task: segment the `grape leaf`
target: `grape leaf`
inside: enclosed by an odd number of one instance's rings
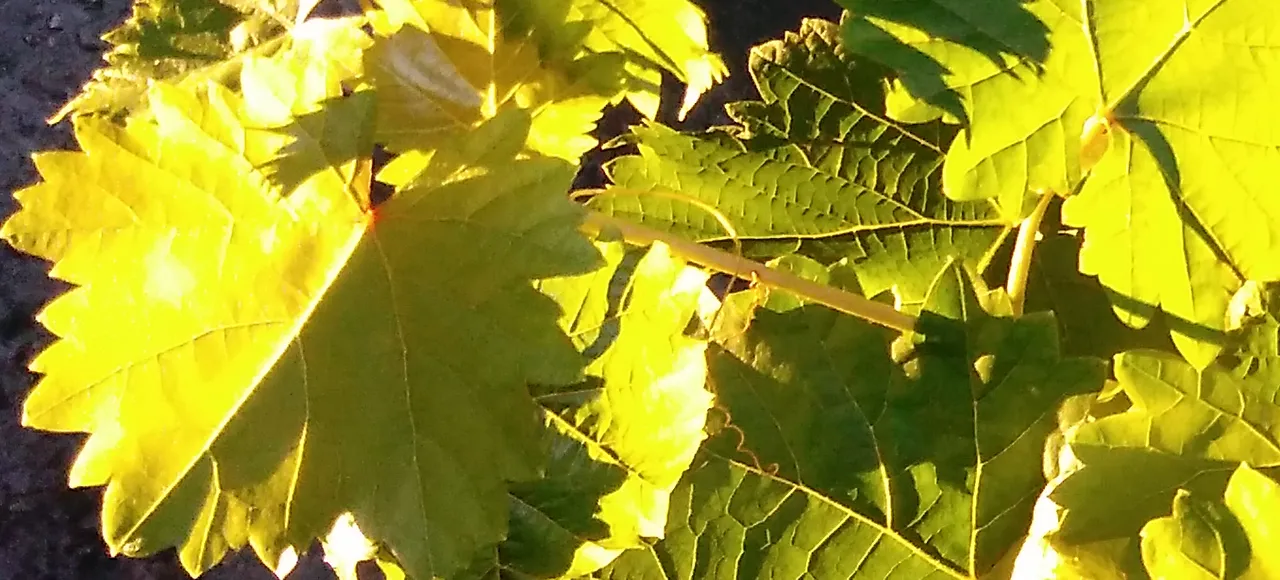
[[[1280,539],[1270,520],[1280,509],[1280,484],[1246,465],[1242,465],[1233,473],[1220,500],[1208,501],[1188,492],[1179,492],[1174,501],[1172,515],[1150,521],[1142,530],[1142,554],[1147,570],[1155,578],[1272,578],[1280,574],[1280,561],[1273,550],[1267,549]]]
[[[985,263],[1011,227],[988,202],[951,202],[937,190],[942,147],[953,132],[938,122],[906,127],[881,116],[883,70],[852,61],[842,45],[836,24],[809,18],[797,32],[753,49],[749,68],[764,101],[737,103],[730,110],[743,127],[700,134],[680,134],[660,126],[635,129],[630,140],[639,146],[639,155],[619,157],[606,168],[616,187],[589,202],[593,208],[703,241],[737,237],[744,240],[821,240],[814,251],[853,259],[865,290],[872,294],[895,285],[912,300],[921,300],[935,274],[952,255],[962,257],[971,268]],[[706,206],[712,207],[730,222],[730,232]]]
[[[1053,427],[1052,410],[1065,394],[1099,388],[1105,373],[1100,361],[1059,357],[1052,315],[1036,314],[1016,319],[988,315],[963,269],[953,263],[940,274],[926,301],[925,335],[913,337],[915,356],[899,364],[891,354],[899,350],[888,331],[810,304],[779,312],[750,306],[765,299],[758,290],[728,297],[724,326],[710,355],[710,368],[725,426],[704,445],[705,451],[674,493],[666,538],[649,550],[628,551],[602,574],[608,578],[747,578],[800,577],[969,578],[985,572],[1020,539],[1043,481],[1039,460],[1044,438]],[[749,323],[745,334],[732,331]]]
[[[995,196],[1011,207],[1029,190],[1072,192],[1092,164],[1082,190],[1063,207],[1064,223],[1085,229],[1085,246],[1079,266],[1121,297],[1113,302],[1118,315],[1133,327],[1144,326],[1158,307],[1169,313],[1175,344],[1200,369],[1211,363],[1223,346],[1227,302],[1246,280],[1268,282],[1280,279],[1280,243],[1270,234],[1280,226],[1280,206],[1271,193],[1278,178],[1273,157],[1280,141],[1271,118],[1265,81],[1280,74],[1280,64],[1254,58],[1257,52],[1277,48],[1280,8],[1236,0],[1221,0],[1196,4],[1167,0],[1151,3],[1099,0],[1069,5],[1049,0],[1037,0],[1023,5],[1045,25],[1052,48],[1041,66],[1013,55],[994,60],[959,42],[929,38],[907,25],[867,21],[934,59],[949,71],[944,84],[963,93],[970,124],[947,157],[946,192],[960,200]],[[866,54],[884,43],[867,43]],[[845,0],[852,9],[864,3]]]
[[[352,42],[359,42],[358,26],[351,27],[352,34],[314,38],[314,31],[331,29],[323,24],[308,25],[300,31],[296,29],[315,6],[317,0],[136,0],[130,18],[103,36],[111,47],[103,56],[107,65],[96,70],[79,94],[64,106],[51,120],[56,121],[70,114],[116,114],[142,108],[148,86],[153,81],[188,82],[193,86],[208,80],[234,80],[238,73],[240,55],[268,56],[287,49],[302,54],[314,51],[317,44],[328,51],[322,60],[328,67],[351,66],[349,56]]]
[[[1115,358],[1114,373],[1132,406],[1124,412],[1094,419],[1082,425],[1067,437],[1068,447],[1082,465],[1053,488],[1048,497],[1065,511],[1053,540],[1068,546],[1118,538],[1135,537],[1145,523],[1166,513],[1178,489],[1219,498],[1235,468],[1242,462],[1273,474],[1280,465],[1280,405],[1276,400],[1276,385],[1268,368],[1276,363],[1274,349],[1268,360],[1259,362],[1251,372],[1243,373],[1217,363],[1200,371],[1172,354],[1150,351],[1129,351]],[[1270,331],[1274,347],[1275,326]],[[1135,471],[1144,475],[1134,480]]]
[[[379,91],[378,141],[396,152],[436,150],[509,105],[533,111],[534,125],[528,137],[531,150],[573,161],[596,144],[589,134],[610,96],[608,92],[575,80],[541,62],[536,45],[531,39],[504,36],[493,5],[465,5],[423,0],[383,1],[387,11],[373,15],[379,34],[372,49],[367,53],[365,65]],[[413,174],[428,164],[423,153],[402,156],[390,172]],[[601,71],[618,62],[603,57],[588,64]]]
[[[669,71],[687,86],[680,114],[681,119],[702,94],[728,73],[720,57],[708,51],[705,15],[699,7],[686,0],[496,0],[497,11],[510,17],[506,20],[511,31],[536,36],[544,61],[572,62],[586,54],[617,54],[625,57],[626,97],[647,118],[657,117],[662,71]]]
[[[586,276],[540,281],[539,288],[562,305],[561,324],[581,350],[594,358],[585,371],[589,381],[575,387],[542,389],[537,398],[544,409],[550,451],[542,479],[512,486],[510,535],[491,557],[491,566],[501,568],[504,576],[539,578],[576,578],[600,569],[624,550],[644,545],[643,538],[662,538],[667,512],[668,497],[704,439],[704,424],[712,397],[706,390],[705,341],[682,336],[703,298],[707,298],[706,274],[671,256],[665,246],[657,245],[638,259],[622,243],[600,244],[607,266]]]
[[[606,3],[592,0],[554,2],[511,0],[482,5],[466,5],[429,0],[378,0],[383,10],[370,14],[380,37],[365,63],[379,89],[379,140],[398,152],[414,150],[434,151],[455,132],[495,115],[508,104],[533,111],[534,119],[528,145],[533,151],[574,161],[597,143],[590,135],[604,105],[627,96],[638,103],[657,103],[661,69],[666,68],[696,86],[709,85],[721,76],[724,64],[705,50],[705,25],[701,13],[685,0],[666,0],[661,4]],[[420,154],[403,157],[394,173],[412,173],[426,165]]]
[[[845,21],[846,41],[851,51],[890,66],[900,73],[891,98],[890,115],[903,121],[934,117],[946,110],[948,120],[967,122],[949,149],[943,173],[943,189],[952,199],[996,199],[1007,217],[1018,220],[1034,206],[1033,191],[1068,193],[1082,173],[1074,148],[1086,120],[1096,112],[1098,88],[1087,37],[1080,33],[1086,7],[1047,0],[999,0],[984,3],[944,0],[924,2],[839,0],[854,16]],[[923,114],[921,110],[936,107],[935,114]]]
[[[0,231],[15,248],[55,261],[51,275],[79,286],[47,306],[38,319],[61,338],[33,361],[32,370],[45,374],[24,407],[24,424],[45,430],[92,433],[70,472],[73,486],[104,485],[103,533],[111,552],[138,555],[177,545],[184,565],[193,575],[215,564],[227,550],[250,544],[272,569],[328,531],[348,511],[367,536],[386,545],[414,577],[448,576],[504,536],[507,518],[506,481],[534,478],[542,461],[536,406],[527,383],[572,384],[580,380],[583,359],[557,325],[558,306],[531,286],[534,280],[588,272],[599,254],[576,230],[582,211],[563,196],[574,170],[560,160],[529,158],[479,167],[448,182],[407,189],[372,212],[367,203],[370,182],[367,157],[312,175],[290,192],[273,184],[259,166],[294,143],[290,130],[278,130],[280,109],[270,103],[248,102],[215,83],[194,91],[159,83],[148,95],[155,116],[135,117],[122,127],[95,117],[78,117],[76,130],[83,152],[52,152],[35,156],[45,181],[16,194],[23,207]],[[240,79],[241,86],[278,87],[280,80],[255,78],[249,66]],[[369,123],[369,112],[327,119],[332,123]],[[332,95],[304,93],[292,97],[317,103]]]

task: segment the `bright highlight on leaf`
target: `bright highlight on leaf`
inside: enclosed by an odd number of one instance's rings
[[[1280,483],[1247,465],[1241,465],[1233,474],[1220,501],[1209,501],[1186,492],[1180,492],[1174,501],[1173,515],[1150,522],[1142,530],[1142,555],[1147,571],[1155,578],[1184,577],[1193,569],[1216,577],[1265,578],[1280,574],[1280,556],[1268,548],[1280,540],[1270,517],[1280,509]]]
[[[678,116],[682,119],[702,94],[727,74],[726,67],[719,57],[708,50],[705,17],[701,9],[688,0],[496,0],[498,12],[509,16],[509,31],[535,36],[545,60],[564,63],[583,62],[583,56],[593,54],[616,54],[626,59],[622,69],[626,96],[645,116],[652,119],[657,115],[662,70],[669,71],[688,86]]]
[[[604,2],[599,0],[501,0],[491,3],[452,3],[439,0],[378,0],[383,10],[370,13],[376,29],[383,36],[365,63],[379,88],[379,139],[396,151],[436,149],[460,132],[508,107],[518,106],[533,113],[527,146],[535,152],[574,161],[597,143],[590,134],[605,105],[627,97],[651,118],[656,115],[662,70],[669,70],[688,84],[691,100],[725,75],[724,64],[707,50],[702,12],[686,0]]]
[[[1251,323],[1236,352],[1201,371],[1167,352],[1131,351],[1116,356],[1115,367],[1120,397],[1087,413],[1066,435],[1069,453],[1079,463],[1045,490],[1039,503],[1058,509],[1055,524],[1047,538],[1052,548],[1078,562],[1110,562],[1121,574],[1155,574],[1205,557],[1226,558],[1217,565],[1222,577],[1267,577],[1235,575],[1246,565],[1249,544],[1239,530],[1254,524],[1241,520],[1217,503],[1247,470],[1271,485],[1280,461],[1280,407],[1276,400],[1277,331],[1280,327],[1270,315],[1262,322]],[[1274,512],[1260,505],[1248,510],[1249,518],[1271,518]],[[1216,539],[1203,536],[1211,530],[1221,532]],[[1136,569],[1142,559],[1146,561],[1146,571]]]

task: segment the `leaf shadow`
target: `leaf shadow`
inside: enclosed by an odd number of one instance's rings
[[[1197,341],[1220,346],[1225,346],[1231,341],[1228,333],[1182,317],[1172,314],[1156,305],[1135,299],[1130,296],[1117,292],[1111,288],[1103,287],[1104,292],[1109,300],[1116,308],[1148,318],[1158,318],[1166,328],[1173,332],[1187,337]]]
[[[931,56],[894,36],[872,20],[908,27],[917,31],[930,42],[943,41],[966,47],[980,54],[994,65],[1007,70],[1006,60],[1010,58],[1030,64],[1038,71],[1045,62],[1051,49],[1048,27],[1025,6],[1026,0],[986,0],[982,2],[957,2],[945,0],[836,0],[847,9],[842,25],[846,47],[898,72],[898,79],[913,96],[967,123],[960,93],[948,85],[946,78],[954,72]]]
[[[1046,437],[1055,426],[1053,411],[1064,397],[1100,387],[1106,372],[1101,361],[1062,357],[1056,344],[1057,327],[1049,313],[1034,314],[1018,319],[982,315],[967,322],[928,312],[921,316],[921,333],[895,338],[891,332],[813,304],[782,312],[757,309],[748,334],[724,339],[710,348],[708,356],[719,407],[732,427],[712,434],[705,449],[804,487],[891,530],[893,535],[957,567],[977,574],[989,570],[1010,547],[1009,541],[1024,532],[1037,494],[1044,484],[1039,462]],[[923,523],[961,505],[966,516],[950,522],[967,521],[976,540],[959,541],[954,530],[936,538]],[[976,293],[958,309],[969,319],[978,306]],[[982,490],[973,476],[983,471]],[[977,504],[980,492],[989,499]]]
[[[265,129],[271,132],[289,136],[293,139],[268,162],[258,167],[272,183],[280,187],[284,196],[288,196],[311,178],[323,172],[334,171],[364,209],[368,209],[368,182],[361,183],[361,173],[357,168],[348,173],[342,168],[358,160],[370,158],[373,153],[373,110],[375,101],[372,91],[362,91],[322,101],[315,111],[297,116],[289,124]]]
[[[751,328],[785,340],[758,339],[746,334],[709,347],[708,360],[722,423],[703,446],[705,450],[807,488],[892,529],[899,536],[932,552],[926,537],[899,520],[895,525],[892,514],[925,509],[933,499],[910,484],[890,481],[887,473],[929,477],[917,469],[933,470],[938,479],[963,481],[960,471],[947,468],[957,448],[942,432],[951,432],[950,421],[915,422],[899,415],[902,396],[910,397],[910,384],[895,378],[894,364],[885,350],[892,334],[817,305],[806,305],[784,313],[758,309]],[[888,432],[907,436],[902,441],[884,438]]]

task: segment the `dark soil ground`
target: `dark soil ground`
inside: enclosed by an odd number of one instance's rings
[[[83,437],[72,435],[55,435],[25,430],[19,424],[20,404],[35,380],[24,368],[50,338],[34,321],[34,314],[60,289],[46,278],[46,264],[17,254],[0,242],[0,580],[165,580],[186,578],[171,550],[148,559],[109,558],[98,532],[99,493],[95,490],[72,490],[65,487],[67,469]],[[10,193],[36,179],[29,158],[32,151],[73,148],[66,122],[50,128],[43,121],[75,93],[100,61],[100,34],[124,18],[132,0],[0,0],[0,220],[15,209]],[[796,27],[802,16],[836,17],[839,9],[829,0],[702,0],[712,24],[711,43],[731,63],[732,79],[705,101],[684,126],[694,129],[722,121],[722,103],[752,96],[754,91],[744,71],[747,48]],[[212,580],[268,580],[275,577],[250,554],[240,554],[201,577]],[[334,577],[314,551],[289,575],[290,580],[320,580]],[[611,113],[601,127],[602,138],[614,135],[634,116],[622,110]],[[593,182],[599,156],[588,161],[584,179]]]

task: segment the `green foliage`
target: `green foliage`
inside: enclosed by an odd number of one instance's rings
[[[97,70],[81,92],[54,117],[87,113],[118,114],[135,108],[145,99],[147,86],[154,81],[182,82],[194,86],[209,79],[235,82],[240,62],[233,57],[244,54],[271,56],[283,51],[304,54],[317,50],[340,52],[314,56],[328,66],[343,67],[352,65],[350,49],[342,39],[331,36],[314,37],[315,26],[300,26],[318,0],[137,0],[129,20],[102,37],[112,46],[104,57],[108,65]]]
[[[1052,410],[1064,395],[1099,388],[1105,372],[1099,361],[1059,357],[1054,319],[1048,314],[1015,319],[988,314],[963,270],[954,265],[942,270],[925,300],[928,334],[896,338],[915,352],[896,361],[893,334],[865,322],[810,305],[788,306],[783,312],[761,306],[763,290],[737,294],[709,357],[711,372],[729,422],[706,446],[701,460],[676,491],[667,537],[648,554],[638,551],[619,559],[606,578],[764,578],[807,574],[817,578],[904,577],[966,577],[987,572],[1020,538],[1043,480],[1039,463],[1044,437],[1053,429]],[[1001,309],[997,296],[989,307]]]
[[[1147,569],[1155,576],[1173,578],[1234,577],[1243,578],[1269,578],[1280,572],[1280,564],[1274,551],[1264,549],[1277,541],[1275,530],[1268,524],[1268,515],[1280,510],[1280,484],[1243,464],[1234,472],[1220,501],[1203,501],[1187,492],[1180,490],[1173,507],[1173,515],[1151,521],[1143,528],[1142,553]]]
[[[764,100],[730,104],[730,113],[741,125],[698,134],[680,134],[661,126],[638,128],[628,138],[639,147],[640,155],[621,157],[607,168],[615,187],[590,202],[592,208],[703,241],[727,239],[785,241],[799,244],[801,254],[830,261],[851,258],[861,286],[872,294],[895,286],[905,300],[919,302],[933,277],[950,257],[961,257],[971,268],[982,269],[1011,227],[988,201],[953,202],[940,194],[943,148],[956,132],[938,122],[904,126],[883,117],[883,70],[870,63],[854,61],[841,42],[838,27],[826,21],[806,20],[799,32],[753,49],[748,67]],[[714,207],[732,226],[728,231],[705,206]],[[757,254],[772,254],[767,246]]]
[[[1208,365],[1223,347],[1228,301],[1245,281],[1280,281],[1280,247],[1271,233],[1280,230],[1280,207],[1270,189],[1280,175],[1270,159],[1280,141],[1270,116],[1269,80],[1280,74],[1280,64],[1254,57],[1256,51],[1276,51],[1280,8],[1237,0],[1198,3],[1095,0],[1069,5],[1051,0],[1000,1],[955,11],[936,6],[908,7],[909,2],[840,1],[857,15],[845,28],[852,49],[901,70],[892,117],[912,120],[946,112],[969,122],[948,153],[943,188],[955,199],[997,199],[1007,215],[1026,215],[1029,195],[1077,193],[1062,210],[1066,224],[1086,229],[1080,271],[1097,276],[1112,293],[1117,314],[1131,326],[1144,327],[1159,307],[1177,323],[1169,324],[1180,352],[1199,368]]]
[[[25,426],[89,435],[70,472],[71,486],[105,486],[101,530],[111,552],[138,557],[174,546],[192,576],[246,546],[281,576],[316,539],[343,580],[371,559],[391,579],[989,578],[1270,578],[1280,573],[1269,523],[1280,511],[1280,285],[1275,126],[1269,120],[1280,13],[1271,5],[1222,0],[1207,3],[1025,0],[839,0],[850,10],[840,23],[815,20],[751,50],[747,69],[761,97],[728,105],[729,125],[685,133],[649,120],[617,141],[634,149],[610,162],[606,189],[567,191],[603,107],[628,101],[653,118],[663,73],[688,84],[684,107],[724,75],[724,63],[708,50],[703,13],[688,0],[367,0],[348,18],[309,18],[316,2],[301,0],[137,0],[132,17],[111,33],[106,64],[66,108],[81,150],[37,153],[41,181],[15,194],[21,207],[0,229],[9,245],[54,263],[49,274],[74,286],[38,315],[58,339],[30,364],[42,377],[22,407]]]

